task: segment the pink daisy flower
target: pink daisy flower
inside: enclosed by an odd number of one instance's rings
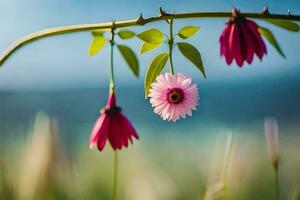
[[[90,147],[96,146],[101,151],[102,151],[108,139],[111,145],[114,150],[121,149],[125,146],[127,149],[129,141],[132,143],[132,137],[139,139],[139,138],[134,128],[130,122],[121,112],[121,108],[116,105],[116,100],[115,93],[111,90],[108,100],[107,105],[101,110],[101,114],[95,123],[92,130],[90,137]]]
[[[253,60],[255,53],[261,61],[263,57],[267,52],[266,47],[262,38],[258,30],[259,26],[253,21],[245,18],[240,15],[238,10],[234,8],[232,12],[232,16],[229,20],[224,29],[220,37],[220,50],[221,56],[224,56],[228,65],[230,65],[234,59],[238,66],[241,68],[246,60],[248,64],[251,64]]]
[[[150,102],[154,108],[154,112],[159,115],[165,120],[172,121],[177,121],[180,117],[185,118],[186,115],[192,116],[192,110],[196,110],[196,105],[197,107],[199,97],[198,92],[196,85],[192,83],[192,79],[180,73],[173,75],[169,73],[165,73],[158,76],[155,83],[152,83],[149,95],[150,99]]]

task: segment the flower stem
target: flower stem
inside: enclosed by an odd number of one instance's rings
[[[169,29],[170,33],[169,34],[169,39],[168,43],[169,47],[169,52],[170,66],[170,70],[171,74],[175,75],[174,74],[173,59],[172,55],[173,51],[174,42],[173,29],[173,18],[171,17],[169,21],[169,26],[170,24]]]
[[[116,200],[117,189],[118,173],[118,154],[116,149],[114,152],[114,158],[113,179],[112,195],[112,199],[111,197],[112,200]]]
[[[111,58],[110,73],[110,88],[113,92],[115,88],[114,73],[114,61],[113,63],[114,57],[114,44],[115,44],[114,40],[115,32],[114,33],[115,29],[114,27],[112,28],[111,29],[111,37],[110,41],[111,47]]]
[[[280,192],[279,181],[279,177],[278,168],[274,168],[275,174],[275,188],[276,196],[276,200],[280,200]]]

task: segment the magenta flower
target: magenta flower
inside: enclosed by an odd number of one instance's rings
[[[198,91],[196,85],[192,83],[192,79],[180,73],[173,75],[169,73],[165,73],[164,75],[159,75],[157,78],[155,83],[152,83],[149,95],[147,96],[151,97],[150,102],[154,108],[154,112],[160,115],[165,120],[171,121],[169,120],[175,121],[179,119],[180,117],[185,118],[186,115],[192,116],[192,110],[196,110],[197,103],[199,98]]]
[[[132,137],[139,139],[139,138],[134,128],[130,122],[121,112],[121,108],[116,105],[116,101],[115,92],[111,91],[108,99],[107,104],[104,108],[101,109],[101,114],[95,123],[92,130],[90,137],[90,146],[91,148],[96,145],[99,150],[102,151],[106,143],[107,139],[108,139],[111,145],[114,150],[118,149],[122,149],[123,146],[128,147],[128,141],[132,142]]]
[[[255,53],[261,61],[263,56],[263,55],[267,53],[266,47],[262,38],[258,30],[259,26],[253,21],[245,18],[241,16],[238,10],[234,8],[232,12],[232,16],[229,20],[227,24],[220,37],[220,50],[221,56],[224,56],[228,65],[230,65],[234,59],[240,68],[241,68],[246,60],[248,64],[251,64]]]

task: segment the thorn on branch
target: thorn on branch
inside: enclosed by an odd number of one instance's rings
[[[159,17],[171,16],[171,14],[166,12],[161,8],[163,7],[159,7],[159,11],[160,13]]]
[[[140,15],[137,20],[137,24],[140,25],[144,25],[145,23],[145,21],[141,12]]]
[[[265,6],[262,11],[262,14],[269,15],[270,14],[268,6]]]

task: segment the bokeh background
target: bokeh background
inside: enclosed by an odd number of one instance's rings
[[[222,173],[222,168],[228,135],[233,134],[233,147],[227,179],[227,195],[229,199],[275,199],[274,184],[274,172],[266,150],[264,130],[264,118],[270,116],[278,119],[280,151],[280,166],[279,171],[281,199],[297,199],[297,184],[300,174],[300,104],[299,33],[292,33],[257,20],[260,25],[266,26],[273,31],[287,57],[285,60],[267,43],[268,53],[261,63],[257,58],[252,65],[239,68],[234,64],[228,67],[219,54],[219,36],[227,19],[195,19],[191,20],[175,20],[175,31],[184,25],[196,25],[202,27],[197,35],[188,40],[201,51],[208,79],[204,80],[196,68],[181,56],[177,50],[174,51],[175,71],[180,71],[192,77],[198,85],[201,97],[198,108],[191,117],[174,123],[161,120],[153,111],[148,101],[144,99],[143,79],[149,63],[156,54],[167,50],[167,45],[140,56],[140,67],[141,75],[140,79],[135,79],[118,53],[115,60],[118,102],[139,133],[141,139],[132,146],[120,153],[120,183],[118,189],[118,198],[134,200],[171,199],[202,199],[209,188],[216,186]],[[81,32],[47,38],[30,44],[17,51],[0,69],[0,199],[110,199],[113,156],[108,144],[104,152],[90,151],[88,147],[89,132],[99,113],[99,109],[105,104],[108,92],[109,50],[107,45],[96,57],[88,57],[88,48],[93,36],[87,32]],[[146,17],[157,15],[159,5],[169,12],[208,11],[230,11],[234,5],[243,11],[260,11],[268,4],[270,12],[285,13],[290,9],[292,13],[300,14],[300,2],[296,0],[247,1],[243,0],[235,1],[139,1],[55,0],[49,1],[27,0],[0,0],[1,13],[0,50],[4,50],[11,43],[22,36],[41,29],[64,25],[134,19],[141,13]],[[158,22],[141,27],[129,27],[137,33],[153,26],[167,32],[169,26],[164,22]],[[129,41],[116,41],[129,45],[138,53],[141,40],[133,39]]]

